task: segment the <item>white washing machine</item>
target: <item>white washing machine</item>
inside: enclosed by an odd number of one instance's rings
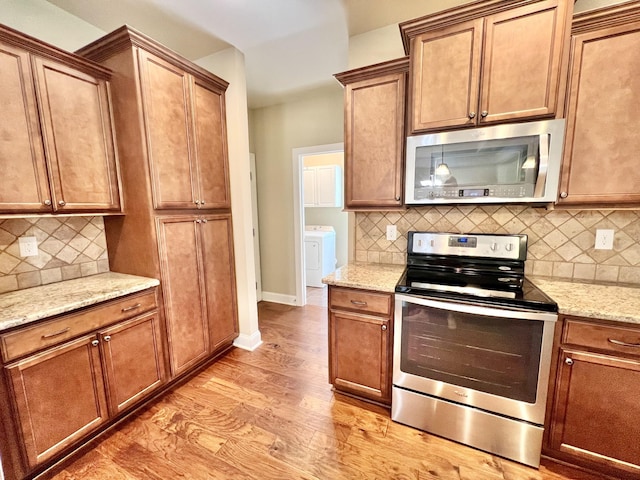
[[[327,226],[307,225],[305,229],[304,247],[306,276],[306,285],[314,287],[325,287],[326,285],[322,283],[322,278],[327,275],[331,274],[335,270],[337,262],[336,255],[336,235],[333,226]]]

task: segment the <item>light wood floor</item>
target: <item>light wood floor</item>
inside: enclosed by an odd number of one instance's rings
[[[311,306],[296,308],[262,302],[259,307],[260,329],[265,343],[253,353],[236,349],[187,383],[170,392],[109,435],[88,453],[68,466],[54,478],[61,479],[319,479],[544,480],[578,479],[593,480],[597,478],[548,462],[538,471],[392,422],[386,410],[334,393],[327,381],[327,327],[326,308]]]

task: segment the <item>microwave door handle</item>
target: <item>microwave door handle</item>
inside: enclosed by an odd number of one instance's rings
[[[535,185],[534,198],[538,198],[543,197],[547,174],[548,173],[549,155],[549,134],[541,134],[539,137],[539,154],[540,158],[538,176]]]

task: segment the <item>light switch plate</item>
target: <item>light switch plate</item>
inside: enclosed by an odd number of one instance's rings
[[[19,237],[19,246],[21,258],[22,257],[38,256],[38,248],[37,241],[35,236],[25,236],[23,237]]]
[[[604,250],[609,250],[613,249],[614,230],[610,229],[597,229],[596,232],[595,249]]]
[[[397,229],[396,225],[387,225],[386,230],[386,239],[390,241],[395,241],[397,238]]]

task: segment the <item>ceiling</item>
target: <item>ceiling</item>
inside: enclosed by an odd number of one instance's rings
[[[244,52],[249,106],[253,108],[281,102],[287,96],[334,83],[333,74],[348,69],[348,37],[471,1],[464,0],[180,0],[46,0],[106,32],[127,24],[148,35],[191,60],[197,60],[232,46]]]

